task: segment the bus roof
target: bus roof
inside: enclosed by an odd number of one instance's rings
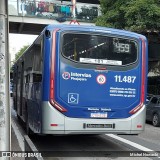
[[[54,28],[58,28],[64,30],[70,30],[85,31],[103,32],[114,34],[118,34],[117,33],[121,35],[121,34],[124,35],[133,37],[137,37],[137,38],[141,37],[145,39],[146,39],[145,36],[142,35],[135,32],[128,31],[126,30],[118,29],[103,27],[99,26],[95,26],[81,25],[73,25],[61,24],[59,25],[49,25],[43,30],[47,29],[50,30],[54,30]]]

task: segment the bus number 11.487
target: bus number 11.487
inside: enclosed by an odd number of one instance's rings
[[[115,78],[115,82],[121,82],[130,83],[134,83],[136,79],[136,76],[125,76],[118,75],[114,76]]]

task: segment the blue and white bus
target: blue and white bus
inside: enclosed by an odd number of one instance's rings
[[[14,91],[13,95],[14,103],[14,109],[16,110],[18,118],[20,118],[26,123],[27,133],[31,132],[42,134],[102,134],[106,133],[125,134],[138,134],[144,131],[146,111],[145,105],[147,78],[147,64],[148,60],[147,49],[147,39],[142,35],[127,31],[102,27],[69,25],[48,25],[42,32],[34,42],[17,61],[14,66]]]

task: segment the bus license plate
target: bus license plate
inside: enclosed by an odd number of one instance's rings
[[[87,124],[86,127],[89,128],[113,128],[113,124]]]
[[[91,113],[91,117],[94,118],[107,118],[107,113]]]

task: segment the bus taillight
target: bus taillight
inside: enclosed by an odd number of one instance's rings
[[[128,113],[133,114],[134,114],[140,110],[143,106],[143,103],[140,103],[139,105],[134,108]]]
[[[62,112],[67,112],[67,110],[53,100],[50,100],[50,103],[58,110]]]
[[[56,102],[55,99],[55,71],[56,57],[56,53],[55,51],[56,47],[55,49],[56,43],[56,32],[60,29],[56,29],[53,33],[53,39],[52,44],[53,42],[52,47],[53,45],[52,49],[51,62],[51,66],[50,81],[50,103],[58,110],[62,112],[66,112],[67,110]]]
[[[142,42],[142,64],[141,69],[142,67],[141,73],[142,71],[141,87],[141,91],[140,104],[134,108],[128,113],[133,114],[134,114],[140,110],[143,106],[145,99],[145,76],[146,72],[145,74],[146,64],[145,58],[146,54],[146,49],[145,40],[142,38],[140,38]]]

